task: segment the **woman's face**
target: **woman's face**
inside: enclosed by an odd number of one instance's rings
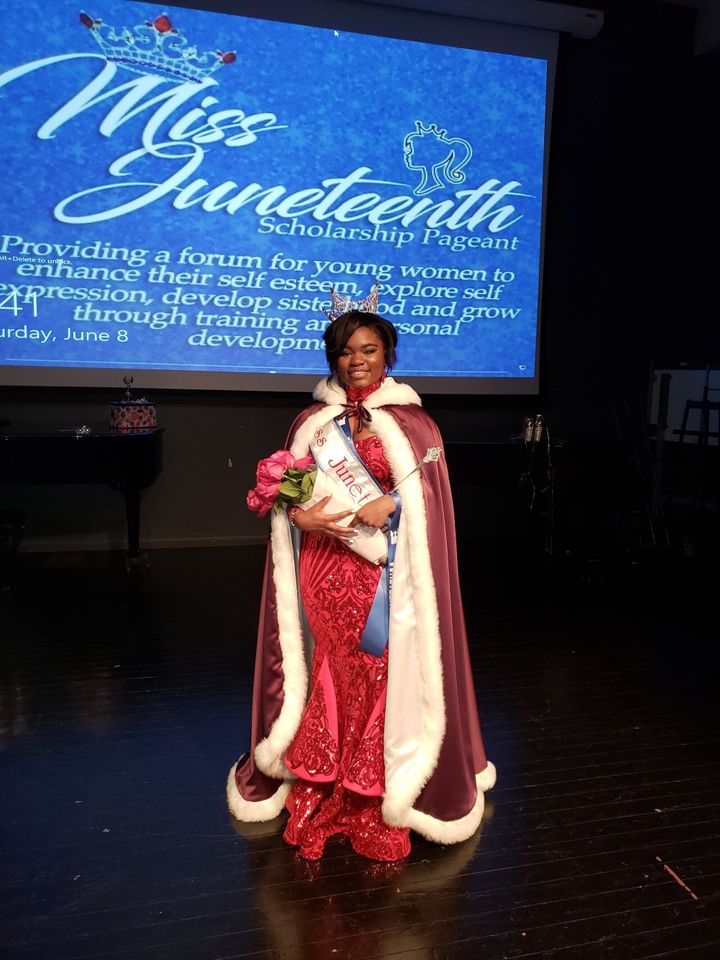
[[[361,388],[368,386],[376,382],[382,375],[385,364],[385,359],[383,342],[375,330],[369,327],[359,326],[348,340],[337,362],[337,371],[339,380],[346,386]]]

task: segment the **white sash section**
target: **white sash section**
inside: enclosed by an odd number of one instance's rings
[[[367,470],[350,443],[346,441],[341,429],[334,419],[317,428],[310,443],[310,449],[318,469],[318,474],[310,503],[316,503],[328,495],[332,498],[324,509],[329,513],[336,513],[350,509],[355,511],[364,504],[382,496],[383,492]],[[373,563],[383,563],[387,558],[387,542],[385,534],[374,528],[357,526],[354,541],[345,543],[349,548]],[[340,526],[348,526],[354,519],[352,515],[338,521]]]

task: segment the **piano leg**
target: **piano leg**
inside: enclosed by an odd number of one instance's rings
[[[122,484],[119,488],[125,500],[128,547],[126,558],[126,569],[130,571],[142,566],[148,569],[150,565],[146,555],[140,553],[139,537],[140,517],[140,502],[141,492],[139,488],[135,486]]]

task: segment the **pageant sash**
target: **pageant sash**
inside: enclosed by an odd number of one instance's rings
[[[364,504],[386,494],[360,457],[354,445],[348,417],[342,416],[328,422],[316,430],[309,447],[317,466],[324,476],[332,479],[334,486],[345,490],[340,499],[351,509],[357,510]],[[382,656],[388,641],[391,580],[401,511],[400,496],[396,493],[392,493],[396,508],[383,530],[356,525],[357,536],[355,541],[346,545],[367,557],[366,546],[372,544],[375,550],[382,552],[382,560],[386,559],[360,645],[362,650],[378,657]],[[342,524],[350,523],[353,517],[348,517]]]
[[[309,447],[319,471],[310,503],[315,503],[327,495],[333,497],[325,508],[328,512],[355,511],[365,503],[384,495],[384,491],[361,460],[352,442],[335,420],[331,420],[316,430]],[[387,541],[384,533],[377,529],[360,525],[355,528],[356,536],[345,545],[374,564],[386,563],[387,555]],[[337,522],[344,527],[353,521],[352,515]]]
[[[396,509],[388,520],[387,538],[388,542],[388,558],[382,572],[360,644],[360,649],[377,657],[382,657],[389,639],[389,627],[392,581],[401,510],[400,496],[396,491],[390,494],[395,502]]]
[[[310,446],[310,451],[318,467],[344,489],[346,499],[357,509],[367,502],[384,495],[384,491],[359,456],[352,441],[352,435],[347,415],[332,420],[315,430]]]

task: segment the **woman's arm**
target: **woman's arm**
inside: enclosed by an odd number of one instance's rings
[[[359,524],[375,528],[383,527],[386,523],[388,518],[396,509],[396,504],[392,496],[386,494],[366,504],[357,511],[350,526],[351,528]]]
[[[294,525],[303,532],[311,532],[345,540],[352,539],[355,534],[351,527],[341,526],[336,521],[346,518],[352,514],[353,510],[346,510],[338,513],[330,514],[326,513],[324,508],[332,497],[328,496],[306,509],[299,507],[291,507],[288,511],[289,518]]]

